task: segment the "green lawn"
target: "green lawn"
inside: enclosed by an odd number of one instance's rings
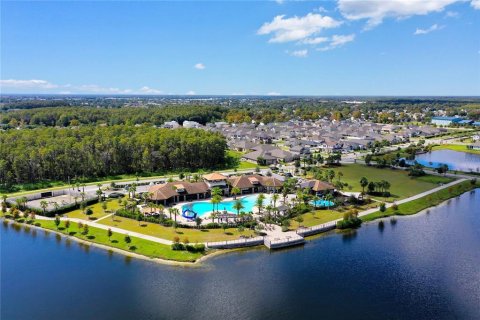
[[[391,186],[390,190],[392,197],[386,199],[390,201],[406,198],[431,189],[437,187],[439,183],[447,183],[453,180],[451,178],[429,175],[419,178],[413,178],[408,176],[408,172],[403,170],[386,168],[382,169],[371,166],[367,166],[359,164],[349,164],[338,167],[332,168],[338,175],[338,172],[342,172],[344,176],[341,179],[342,182],[346,182],[353,187],[352,191],[358,192],[363,190],[362,189],[359,182],[361,177],[365,177],[370,181],[376,181],[385,180],[390,182]],[[348,187],[345,191],[349,191]],[[384,200],[382,197],[378,199]],[[333,180],[336,181],[337,177]]]
[[[118,203],[118,199],[108,199],[107,202],[107,212],[105,212],[102,208],[102,204],[100,203],[96,203],[87,207],[91,208],[93,210],[93,214],[89,216],[85,215],[80,208],[73,211],[64,214],[65,217],[74,218],[78,218],[88,220],[91,218],[96,218],[95,220],[103,217],[115,211],[121,207],[121,204]],[[89,220],[94,220],[95,219],[91,219]]]
[[[446,144],[442,144],[444,145],[437,145],[432,148],[432,150],[451,150],[456,151],[469,153],[476,154],[480,154],[480,150],[473,150],[467,149],[466,145]]]
[[[396,211],[389,207],[384,213],[378,211],[360,218],[364,221],[370,221],[375,219],[380,218],[396,215],[411,215],[419,212],[430,207],[437,205],[448,199],[458,196],[468,191],[480,186],[478,182],[474,186],[470,181],[466,181],[460,183],[456,185],[436,192],[421,198],[402,204],[398,205],[398,210]]]
[[[110,226],[121,228],[125,230],[132,231],[169,240],[173,240],[177,236],[183,241],[184,238],[188,238],[191,243],[212,242],[218,241],[233,240],[239,239],[241,235],[247,236],[254,235],[253,231],[249,230],[245,230],[241,233],[235,228],[228,228],[225,233],[222,229],[204,229],[204,230],[184,228],[179,228],[175,231],[174,227],[167,227],[152,223],[144,222],[139,223],[138,221],[127,218],[115,216],[114,219],[110,218],[107,218],[100,221],[98,223]]]
[[[303,220],[304,221],[300,224],[306,227],[309,227],[322,224],[331,221],[338,219],[343,217],[343,212],[335,210],[314,210],[316,211],[309,212],[302,215]],[[293,219],[291,222],[290,230],[291,229],[297,230],[299,226],[299,223]]]
[[[92,242],[143,255],[148,257],[185,262],[193,262],[204,255],[200,253],[193,253],[186,251],[173,251],[170,246],[146,240],[140,239],[135,237],[131,237],[131,243],[127,244],[125,241],[125,235],[114,233],[109,241],[106,230],[93,227],[90,227],[88,235],[84,235],[79,232],[78,225],[77,223],[71,222],[68,232],[71,236],[84,240]],[[57,230],[53,220],[36,220],[35,223],[40,223],[40,227],[52,230]],[[67,230],[65,230],[63,221],[62,221],[58,230],[58,231],[67,235]]]

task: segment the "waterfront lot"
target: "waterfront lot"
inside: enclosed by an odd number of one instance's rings
[[[333,168],[332,169],[337,173],[342,172],[344,176],[340,180],[349,184],[354,192],[358,192],[363,191],[359,181],[362,177],[366,177],[369,181],[373,181],[377,182],[383,180],[388,181],[391,185],[390,192],[392,196],[386,199],[388,201],[400,200],[431,189],[438,186],[441,183],[447,183],[453,180],[447,177],[428,175],[422,177],[414,178],[408,176],[408,172],[403,170],[386,168],[380,169],[373,166],[368,166],[357,164],[351,164]],[[384,200],[383,197],[378,199]]]
[[[119,209],[121,205],[118,201],[118,199],[106,199],[107,206],[107,210],[103,210],[102,203],[96,203],[92,205],[88,206],[88,208],[92,208],[93,214],[89,216],[83,213],[81,209],[77,209],[68,213],[63,216],[71,218],[76,218],[88,220],[95,220],[103,217],[114,212]]]
[[[152,223],[146,222],[138,222],[134,220],[122,217],[115,216],[114,218],[106,218],[98,222],[98,223],[148,235],[173,241],[174,237],[179,237],[182,242],[187,237],[190,243],[210,242],[239,239],[240,235],[247,236],[254,236],[254,232],[246,229],[242,232],[239,232],[237,228],[230,228],[225,231],[222,229],[207,229],[199,230],[201,229],[178,228],[176,230],[172,227],[167,227]]]

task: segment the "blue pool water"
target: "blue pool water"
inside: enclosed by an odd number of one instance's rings
[[[321,200],[311,201],[310,200],[310,204],[311,204],[316,207],[330,207],[334,206],[334,204],[333,202],[328,200],[324,200],[320,199]]]
[[[182,211],[188,209],[193,211],[199,215],[197,216],[202,216],[212,211],[213,206],[210,201],[204,201],[200,202],[193,202],[182,206]],[[242,198],[237,198],[240,199],[244,207],[241,211],[246,212],[252,212],[255,206],[258,195],[249,195],[251,196],[246,196]],[[226,210],[227,212],[236,214],[237,210],[233,208],[234,204],[235,204],[235,200],[228,201],[223,201],[218,204],[218,210],[222,212],[222,211]],[[267,205],[271,202],[267,194],[263,205]]]

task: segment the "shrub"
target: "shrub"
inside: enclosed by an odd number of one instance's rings
[[[205,245],[203,244],[195,244],[196,253],[197,252],[204,252],[205,250]]]
[[[337,228],[342,229],[352,228],[356,228],[360,226],[362,222],[362,221],[360,218],[356,217],[352,217],[346,220],[345,219],[337,222]]]
[[[172,250],[180,251],[185,250],[185,246],[181,243],[177,242],[174,242],[171,246]]]
[[[386,207],[385,203],[382,202],[379,207],[380,212],[382,212],[382,213],[386,211]]]

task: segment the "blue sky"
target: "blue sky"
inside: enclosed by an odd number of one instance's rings
[[[378,1],[336,0],[332,1],[243,1],[177,2],[137,1],[107,2],[59,1],[50,2],[36,1],[2,1],[1,20],[1,93],[87,93],[110,94],[197,94],[314,95],[480,95],[480,0],[400,0]]]

